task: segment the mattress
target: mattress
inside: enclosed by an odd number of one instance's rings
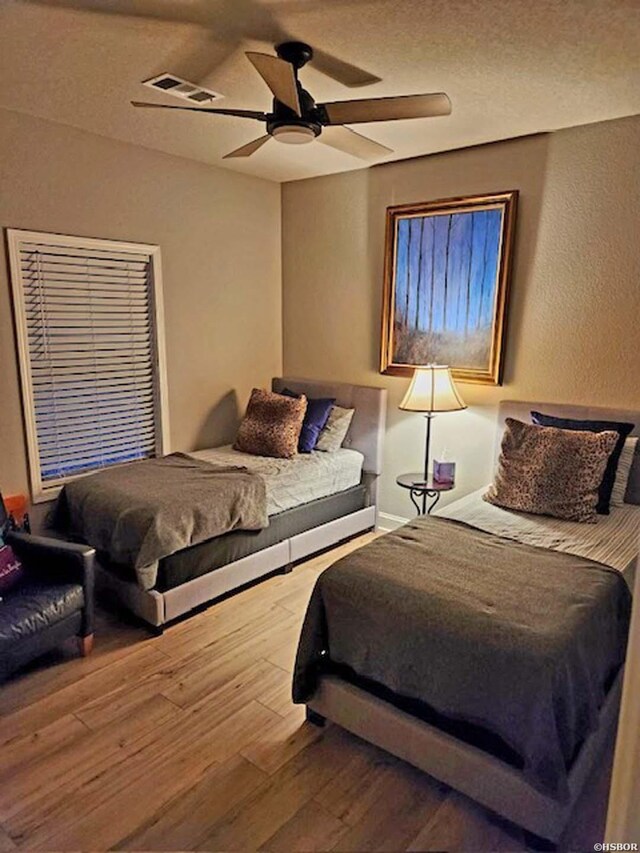
[[[258,531],[235,531],[188,548],[159,561],[156,589],[162,593],[196,578],[299,534],[362,509],[367,505],[367,489],[361,484],[336,494],[323,497],[273,516],[268,527]]]
[[[306,504],[323,497],[341,492],[359,484],[361,480],[364,456],[356,450],[342,448],[332,453],[314,451],[308,454],[299,454],[290,459],[281,459],[251,455],[234,450],[231,446],[191,452],[191,456],[214,464],[243,466],[261,476],[265,481],[267,496],[267,512],[269,516],[274,516],[292,508]]]
[[[621,507],[612,507],[610,515],[599,516],[595,524],[573,522],[542,516],[506,510],[488,503],[482,499],[486,487],[433,512],[434,515],[462,522],[477,529],[525,544],[571,554],[606,565],[622,573],[628,585],[632,588],[639,548],[640,530],[640,507],[629,505]]]

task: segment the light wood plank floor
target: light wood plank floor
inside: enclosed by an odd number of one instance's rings
[[[338,557],[370,540],[369,534],[225,600],[167,630],[162,637],[152,637],[142,628],[100,610],[94,654],[80,660],[70,651],[58,653],[0,687],[0,851],[19,849],[40,850],[379,850],[516,851],[526,849],[522,833],[419,771],[331,725],[319,730],[304,721],[303,709],[292,705],[288,696],[298,633],[312,586],[319,573]],[[573,823],[565,847],[586,851],[600,838],[607,784],[607,767],[603,767]]]

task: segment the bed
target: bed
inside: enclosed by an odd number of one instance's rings
[[[483,502],[479,491],[443,508],[435,517],[419,519],[340,560],[318,579],[303,626],[294,675],[294,701],[306,703],[309,720],[321,723],[327,718],[407,761],[538,836],[556,843],[591,770],[613,733],[618,712],[633,574],[637,560],[640,506],[617,508],[591,526],[508,512]],[[529,403],[502,403],[499,422],[510,416],[526,420],[532,408],[565,417],[624,419],[640,425],[640,413]]]
[[[268,525],[260,530],[236,530],[180,550],[165,557],[139,575],[100,556],[97,572],[98,589],[116,597],[120,604],[159,632],[168,623],[229,592],[279,570],[287,571],[296,561],[374,527],[376,523],[378,478],[382,469],[382,448],[386,411],[386,390],[373,387],[287,378],[273,378],[271,390],[279,392],[286,389],[313,397],[334,397],[338,406],[355,409],[355,413],[342,448],[334,453],[300,454],[293,459],[275,459],[244,454],[227,447],[199,450],[188,455],[193,459],[218,465],[243,466],[262,477],[266,486]]]

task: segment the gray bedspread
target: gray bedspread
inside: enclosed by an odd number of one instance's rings
[[[617,571],[583,558],[516,543],[444,518],[421,518],[337,561],[319,577],[311,598],[301,635],[294,673],[293,701],[301,703],[312,696],[318,675],[331,664],[348,667],[355,674],[410,700],[419,700],[450,720],[468,722],[497,736],[522,759],[523,775],[539,790],[561,799],[567,796],[567,771],[579,745],[594,727],[609,684],[624,660],[631,603],[628,587]]]
[[[156,459],[151,459],[110,468],[68,483],[60,494],[54,514],[55,526],[88,543],[99,551],[106,553],[113,562],[135,569],[140,584],[147,590],[155,585],[158,560],[182,549],[233,530],[258,530],[268,525],[264,479],[242,467],[219,466],[178,453]]]

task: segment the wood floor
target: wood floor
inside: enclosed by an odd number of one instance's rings
[[[0,850],[267,850],[271,851],[378,850],[516,851],[526,849],[522,834],[438,782],[332,725],[322,730],[304,722],[303,708],[290,704],[290,680],[298,633],[310,591],[319,573],[336,558],[369,540],[367,535],[223,601],[154,637],[136,625],[123,623],[107,612],[100,611],[94,653],[83,660],[60,652],[0,688]],[[569,832],[565,848],[587,851],[600,839],[608,769],[603,765]]]

